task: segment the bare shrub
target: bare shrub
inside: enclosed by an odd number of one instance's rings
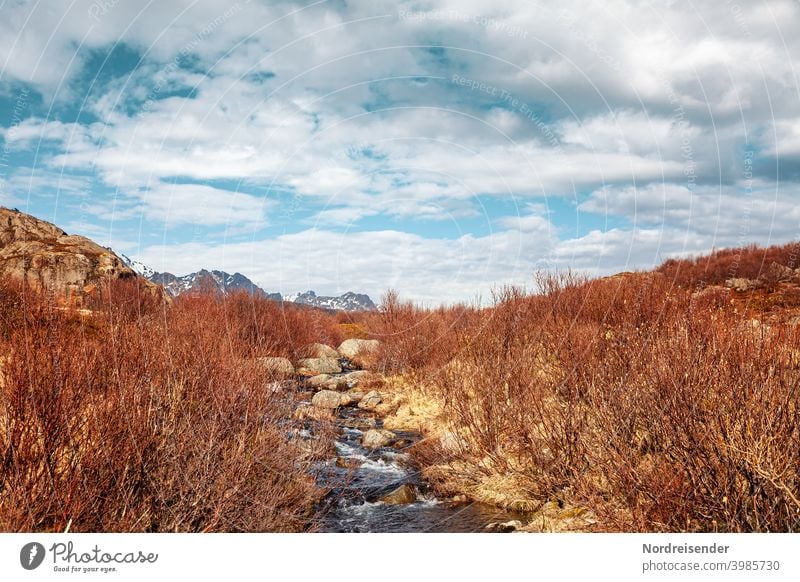
[[[427,370],[424,385],[443,405],[445,420],[462,440],[458,449],[430,446],[419,447],[427,464],[462,462],[462,466],[486,475],[514,476],[518,495],[546,501],[555,498],[590,507],[605,529],[627,531],[798,531],[800,527],[800,410],[797,385],[800,378],[800,339],[797,328],[786,324],[762,325],[728,302],[724,293],[695,294],[691,288],[677,288],[663,269],[654,273],[630,273],[599,280],[584,280],[571,274],[538,276],[540,294],[530,296],[514,288],[499,291],[494,306],[465,316],[462,307],[428,311],[392,300],[378,327],[387,342],[386,351],[406,368]],[[425,348],[425,358],[416,359],[405,330],[427,329],[430,320],[441,322],[433,333],[438,346]],[[438,362],[438,370],[430,371],[430,361]]]
[[[0,395],[0,528],[5,531],[203,531],[296,531],[311,527],[317,490],[298,449],[287,441],[283,424],[290,415],[290,399],[274,391],[269,379],[242,357],[265,346],[242,329],[246,317],[232,318],[226,302],[210,296],[188,298],[143,317],[142,305],[121,298],[135,296],[135,290],[119,291],[99,310],[89,314],[57,309],[30,292],[6,287],[0,291],[0,312],[16,319],[12,328],[4,318],[2,352],[5,356]],[[273,313],[268,306],[253,304],[257,314]],[[286,341],[286,335],[275,335],[271,341]]]

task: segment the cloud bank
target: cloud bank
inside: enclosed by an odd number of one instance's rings
[[[653,266],[666,258],[751,242],[770,243],[798,238],[800,147],[798,64],[800,39],[793,31],[800,7],[790,0],[752,3],[580,2],[338,2],[162,2],[144,5],[94,0],[10,5],[0,26],[0,95],[9,114],[3,121],[2,199],[100,238],[159,269],[182,273],[203,267],[242,271],[267,288],[290,292],[311,288],[324,293],[361,289],[377,296],[390,286],[409,298],[434,303],[486,297],[493,285],[531,283],[534,269],[576,268],[594,274]]]

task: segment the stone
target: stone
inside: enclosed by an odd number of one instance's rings
[[[725,281],[725,286],[734,290],[738,292],[742,292],[750,290],[755,289],[760,285],[759,281],[745,278],[730,278]]]
[[[297,366],[297,374],[313,376],[321,374],[336,374],[341,372],[342,370],[338,360],[333,358],[306,358],[298,361]]]
[[[366,393],[359,391],[355,389],[352,389],[347,392],[351,399],[355,403],[359,403],[364,397]]]
[[[306,345],[300,352],[307,358],[317,359],[322,358],[327,358],[338,359],[340,356],[336,349],[325,344],[317,343]]]
[[[260,357],[257,360],[262,369],[271,376],[274,377],[286,378],[294,375],[295,371],[294,367],[289,359],[282,357]]]
[[[383,447],[389,444],[397,436],[393,432],[383,429],[370,429],[365,432],[362,437],[362,445],[368,448],[374,448],[372,449]]]
[[[360,461],[356,459],[352,458],[341,457],[337,457],[335,464],[338,467],[342,468],[351,469],[358,468],[360,465]]]
[[[379,501],[389,505],[401,505],[413,503],[417,500],[416,488],[409,484],[404,484],[387,494],[379,498]]]
[[[371,372],[363,370],[356,371],[350,372],[341,377],[347,384],[349,388],[354,388],[358,386],[361,382],[377,377],[377,375]]]
[[[305,380],[305,384],[309,387],[315,389],[320,389],[324,388],[326,384],[330,381],[331,377],[329,374],[319,374],[308,378]]]
[[[365,410],[374,410],[382,401],[381,395],[376,391],[372,391],[363,396],[363,397],[358,403],[358,407]]]
[[[365,352],[374,352],[379,348],[381,344],[378,340],[360,339],[348,339],[341,343],[338,349],[338,353],[345,358],[352,359]]]
[[[488,524],[485,529],[492,532],[501,533],[509,533],[514,532],[518,530],[522,527],[522,523],[518,520],[513,520],[505,522],[496,522]]]
[[[365,418],[357,417],[355,418],[348,418],[342,421],[341,424],[343,427],[360,430],[375,428],[377,424],[376,419],[372,418]]]
[[[439,446],[445,451],[449,453],[458,453],[465,450],[466,446],[462,437],[453,431],[444,431],[439,436]]]
[[[295,420],[305,420],[309,419],[321,421],[329,421],[333,419],[332,409],[317,407],[304,403],[304,404],[296,408],[292,415]]]
[[[317,392],[312,399],[312,405],[316,407],[327,409],[335,409],[350,403],[350,398],[343,398],[346,396],[338,392],[327,390],[322,390]]]
[[[335,377],[330,379],[325,383],[324,388],[329,390],[344,391],[348,389],[348,385],[346,381],[341,377]]]
[[[325,390],[342,391],[348,388],[347,382],[341,377],[334,377],[328,374],[319,374],[306,379],[305,384],[306,386],[315,390]]]

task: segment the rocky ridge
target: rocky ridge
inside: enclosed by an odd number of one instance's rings
[[[230,274],[224,271],[203,269],[183,276],[177,276],[168,272],[157,272],[139,261],[120,253],[120,255],[127,266],[152,282],[161,285],[171,297],[176,297],[184,293],[206,291],[210,291],[223,294],[233,291],[243,290],[249,293],[275,301],[280,301],[335,311],[374,311],[378,308],[368,295],[352,292],[347,292],[339,296],[326,296],[318,295],[312,290],[291,295],[283,295],[279,293],[266,291],[240,272]]]
[[[303,293],[291,295],[287,295],[283,297],[284,301],[327,309],[342,311],[374,311],[378,308],[368,295],[351,292],[347,292],[339,296],[319,296],[312,289]]]
[[[147,290],[160,295],[160,288],[137,275],[122,259],[110,249],[102,246],[83,236],[70,235],[53,224],[17,210],[0,207],[0,276],[23,281],[32,287],[52,293],[61,301],[79,304],[89,294],[94,293],[101,282],[108,279],[139,279]]]

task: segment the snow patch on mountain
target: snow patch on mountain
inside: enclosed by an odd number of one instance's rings
[[[278,293],[268,293],[248,278],[240,273],[230,274],[224,271],[203,269],[180,277],[167,272],[159,273],[140,262],[121,253],[117,253],[127,266],[149,280],[162,286],[173,297],[189,292],[210,291],[224,294],[232,291],[243,290],[273,300],[310,306],[324,309],[342,311],[375,311],[377,307],[368,295],[350,292],[337,296],[319,296],[312,289],[305,292],[282,295]]]
[[[154,270],[138,260],[133,259],[124,254],[119,252],[115,252],[122,260],[128,267],[138,274],[148,279],[156,273]]]
[[[339,296],[318,296],[314,291],[310,290],[303,293],[292,294],[284,296],[284,301],[313,306],[326,309],[346,311],[375,311],[377,307],[368,295],[349,292],[343,294]]]

